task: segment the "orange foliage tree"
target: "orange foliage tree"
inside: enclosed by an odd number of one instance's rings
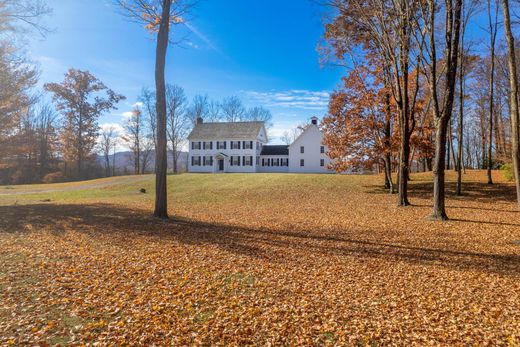
[[[385,177],[385,187],[393,191],[391,162],[398,148],[398,132],[394,125],[396,118],[395,104],[391,103],[390,92],[378,76],[378,70],[366,65],[358,65],[344,78],[342,87],[331,95],[329,106],[329,115],[323,119],[324,143],[329,147],[328,155],[332,159],[331,167],[340,172],[349,170],[372,169],[377,165],[384,167]]]

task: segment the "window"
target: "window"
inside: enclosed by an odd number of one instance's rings
[[[240,149],[240,141],[231,141],[231,149]]]
[[[300,159],[300,166],[303,167],[304,167],[304,159]]]
[[[204,156],[203,159],[203,166],[212,166],[213,164],[213,157],[211,156]]]
[[[253,157],[251,156],[244,156],[243,159],[243,165],[246,166],[253,166]]]
[[[191,159],[191,165],[194,166],[200,166],[201,162],[201,157],[199,156],[192,156]]]
[[[201,148],[201,142],[192,142],[192,150],[200,150]]]
[[[262,158],[261,162],[261,166],[263,167],[266,166],[265,162],[265,158]]]
[[[243,141],[243,149],[252,149],[253,147],[253,141]]]
[[[324,159],[320,159],[320,166],[323,167],[324,167]]]
[[[320,146],[320,153],[323,153],[321,154],[325,153],[325,149],[324,146]]]
[[[258,156],[256,156],[256,166],[259,166],[260,161],[260,157]]]
[[[288,158],[282,158],[281,162],[281,166],[288,166]]]
[[[303,155],[304,151],[304,146],[300,146],[300,153],[302,153]]]
[[[226,149],[226,141],[217,141],[217,149]]]
[[[230,162],[231,166],[240,166],[240,156],[231,156]]]

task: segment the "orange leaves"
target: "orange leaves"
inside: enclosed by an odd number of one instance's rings
[[[0,206],[0,322],[0,345],[125,345],[459,345],[518,344],[520,327],[520,247],[510,241],[520,239],[520,233],[511,186],[504,183],[488,188],[484,173],[467,171],[468,195],[446,201],[454,220],[442,224],[423,220],[430,205],[430,174],[414,174],[410,183],[415,207],[402,209],[393,206],[394,197],[381,193],[379,176],[311,175],[171,175],[172,222],[160,222],[148,217],[153,199],[134,193],[145,183],[112,178],[111,190],[120,190],[117,198],[84,193],[75,201],[63,200],[70,192],[56,193],[52,204]],[[448,171],[449,182],[455,177]]]

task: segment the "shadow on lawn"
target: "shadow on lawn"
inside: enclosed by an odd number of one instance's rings
[[[516,202],[516,192],[514,186],[510,184],[498,183],[491,185],[481,182],[464,182],[462,188],[463,195],[459,197],[455,195],[456,187],[456,182],[446,182],[446,194],[448,198],[459,199],[462,201],[466,199],[473,201],[477,201],[487,203],[494,203],[499,202],[512,203]],[[424,198],[432,198],[433,194],[433,183],[429,181],[415,181],[411,180],[409,184],[409,193],[411,198],[417,197]],[[364,186],[364,187],[368,193],[377,194],[384,194],[389,195],[388,191],[381,186],[376,185]]]
[[[169,221],[158,221],[141,211],[110,205],[71,205],[35,204],[33,205],[0,206],[0,233],[13,233],[36,232],[42,228],[49,228],[57,235],[61,235],[72,229],[94,236],[112,234],[123,240],[132,241],[129,236],[142,237],[149,237],[153,240],[158,239],[162,242],[175,241],[193,245],[212,245],[233,253],[275,262],[301,262],[309,255],[319,254],[323,256],[366,258],[376,258],[391,261],[403,261],[424,265],[439,266],[461,270],[471,270],[508,275],[518,275],[520,271],[520,254],[493,254],[463,251],[454,249],[430,248],[366,240],[347,230],[327,230],[297,231],[262,229],[255,229],[176,218]]]

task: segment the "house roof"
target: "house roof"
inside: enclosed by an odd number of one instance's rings
[[[251,139],[256,138],[261,130],[264,126],[264,122],[260,121],[253,121],[251,122],[213,122],[196,124],[188,137],[189,140],[202,140],[225,139]]]
[[[288,155],[289,153],[289,146],[285,145],[264,145],[262,148],[260,155]]]

